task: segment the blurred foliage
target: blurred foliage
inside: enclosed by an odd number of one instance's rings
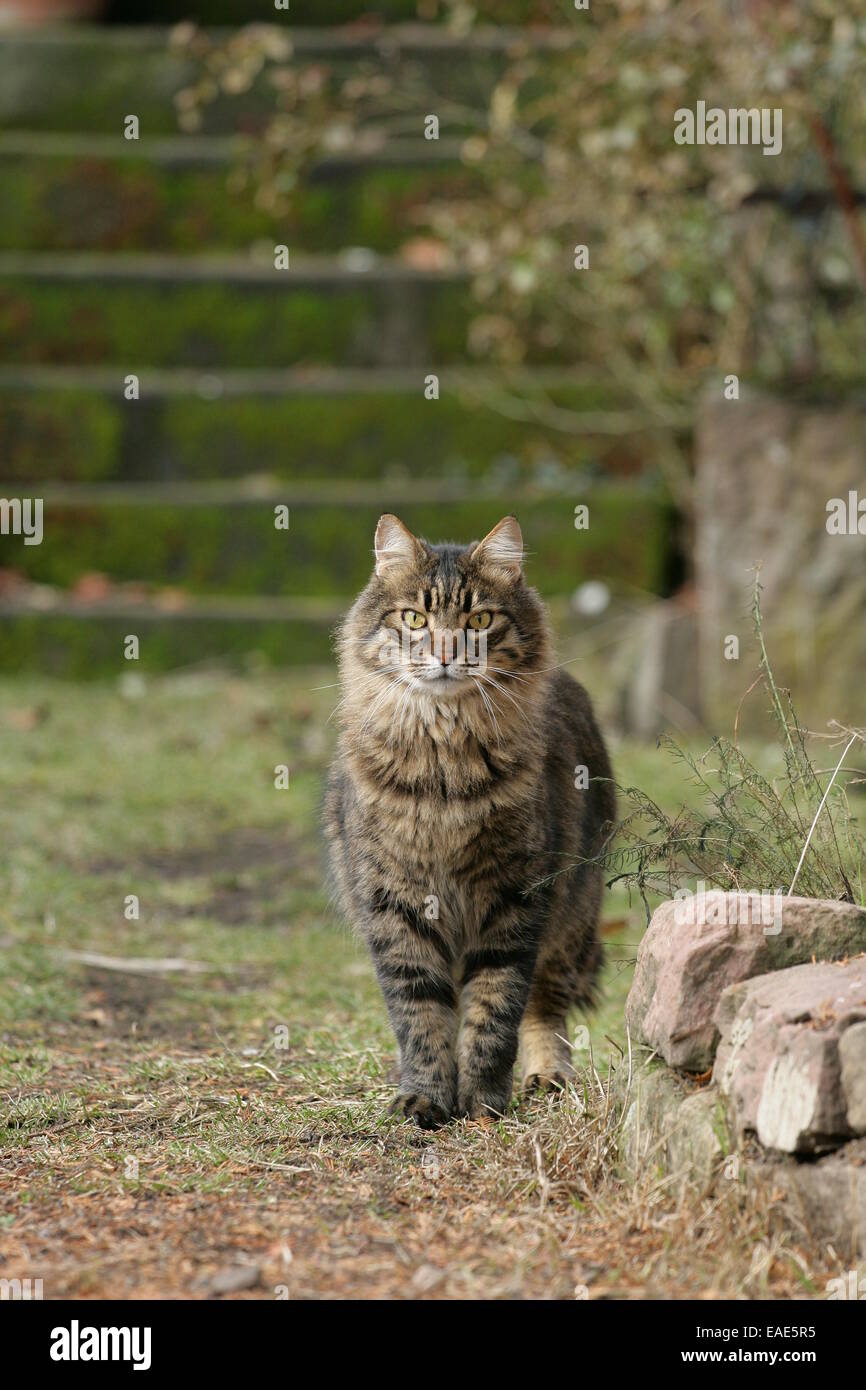
[[[674,428],[691,418],[700,385],[730,373],[777,382],[825,375],[858,379],[865,320],[861,280],[866,274],[866,253],[851,179],[863,179],[866,124],[866,0],[854,0],[843,16],[831,1],[706,5],[700,0],[614,0],[602,8],[558,13],[573,23],[558,45],[517,42],[486,100],[475,109],[450,101],[421,104],[411,63],[355,65],[351,74],[294,58],[286,29],[253,25],[220,42],[188,25],[176,29],[173,42],[199,62],[200,79],[178,95],[180,123],[194,131],[210,101],[246,91],[264,75],[273,92],[271,122],[245,170],[258,205],[283,218],[302,197],[301,178],[316,158],[378,148],[390,137],[422,136],[426,114],[437,114],[441,139],[461,131],[463,161],[477,175],[451,196],[434,196],[423,215],[438,249],[430,258],[470,269],[476,309],[467,329],[468,349],[478,359],[510,366],[528,360],[591,360],[628,397]],[[710,107],[783,109],[783,152],[766,158],[759,147],[675,144],[675,113],[702,100]],[[672,436],[667,474],[682,502],[688,497],[688,467]],[[471,40],[472,10],[452,3],[451,22]],[[589,247],[589,270],[573,266],[577,245]]]

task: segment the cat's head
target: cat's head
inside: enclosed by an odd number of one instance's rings
[[[523,538],[515,516],[504,517],[480,543],[432,545],[414,536],[397,517],[388,513],[379,520],[375,535],[375,570],[348,617],[340,640],[344,673],[376,675],[404,693],[408,685],[416,698],[434,697],[437,701],[490,694],[498,686],[517,696],[549,662],[549,634],[544,604],[523,578]]]

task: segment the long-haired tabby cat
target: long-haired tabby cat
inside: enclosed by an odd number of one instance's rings
[[[546,609],[523,575],[523,540],[515,517],[505,517],[480,543],[432,545],[418,539],[395,516],[385,515],[375,531],[375,572],[344,620],[338,642],[342,690],[340,740],[325,800],[326,828],[337,892],[344,910],[369,947],[400,1049],[400,1082],[393,1109],[428,1128],[455,1116],[482,1117],[506,1111],[519,1044],[525,1089],[562,1083],[569,1069],[565,1016],[570,1006],[590,1003],[601,957],[597,927],[602,886],[599,867],[579,862],[595,855],[615,812],[610,763],[585,690],[555,664]]]

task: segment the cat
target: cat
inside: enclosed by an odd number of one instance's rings
[[[510,1103],[519,1048],[524,1090],[562,1087],[570,1070],[565,1017],[570,1006],[591,1004],[602,954],[597,930],[603,881],[599,865],[579,862],[596,856],[615,818],[612,768],[587,693],[555,663],[546,606],[523,575],[523,538],[515,516],[504,517],[480,543],[432,545],[415,537],[396,516],[387,514],[375,529],[375,571],[338,630],[337,644],[342,691],[339,744],[325,793],[325,828],[336,895],[344,912],[368,945],[399,1048],[401,1081],[391,1111],[430,1129],[458,1116],[479,1119],[504,1114]]]

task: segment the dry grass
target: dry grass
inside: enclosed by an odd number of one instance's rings
[[[784,1236],[765,1199],[739,1185],[723,1184],[717,1196],[680,1191],[652,1172],[633,1184],[616,1177],[616,1115],[606,1085],[588,1073],[567,1094],[526,1103],[498,1124],[458,1124],[432,1135],[383,1119],[389,1089],[366,1053],[343,1054],[333,1087],[306,1084],[292,1058],[269,1057],[262,1068],[224,1052],[165,1053],[113,1044],[65,1051],[63,1062],[10,1098],[5,1125],[20,1129],[19,1142],[7,1144],[3,1168],[4,1274],[43,1278],[51,1297],[204,1297],[239,1279],[238,1296],[313,1298],[352,1297],[529,1298],[794,1297],[819,1293],[841,1264]]]

